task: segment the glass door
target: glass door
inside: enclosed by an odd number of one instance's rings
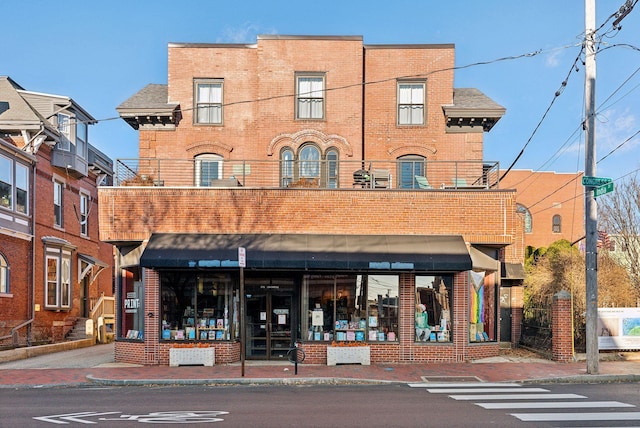
[[[287,351],[291,346],[292,316],[292,294],[261,290],[256,293],[248,294],[246,298],[246,358],[251,359],[275,359],[286,358]]]

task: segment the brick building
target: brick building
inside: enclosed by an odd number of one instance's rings
[[[284,358],[295,340],[302,342],[309,363],[324,363],[333,342],[367,345],[372,362],[463,361],[497,354],[501,337],[498,314],[499,286],[517,284],[518,279],[501,276],[500,262],[522,264],[522,223],[516,213],[516,192],[499,185],[499,164],[483,160],[483,137],[506,111],[476,88],[453,88],[454,45],[365,45],[361,37],[259,36],[256,44],[168,44],[168,84],[150,84],[117,107],[121,117],[139,132],[139,159],[116,161],[114,186],[100,188],[100,238],[115,245],[119,316],[116,345],[116,361],[167,365],[175,343],[207,343],[215,348],[215,362]]]
[[[518,193],[517,202],[517,209],[523,219],[525,232],[524,237],[524,244],[533,248],[547,247],[554,242],[564,238],[573,243],[585,237],[584,194],[584,187],[581,183],[582,172],[576,173],[561,173],[545,171],[519,170],[511,170],[506,176],[501,179],[501,187],[516,189]]]
[[[113,277],[112,272],[113,246],[99,241],[98,218],[98,185],[112,182],[112,161],[88,142],[88,127],[97,121],[70,97],[27,91],[7,76],[0,76],[0,347],[63,341],[78,323],[83,329],[92,309],[102,296],[113,297]]]

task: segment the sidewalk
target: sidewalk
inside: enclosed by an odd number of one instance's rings
[[[640,360],[631,359],[599,362],[599,375],[586,375],[586,361],[567,363],[557,363],[531,356],[513,356],[505,355],[469,363],[389,364],[331,366],[299,364],[296,372],[294,364],[285,361],[269,362],[245,361],[243,377],[241,363],[219,364],[212,367],[196,366],[171,367],[165,366],[142,366],[113,363],[113,344],[61,352],[54,356],[40,356],[18,361],[4,363],[0,351],[0,388],[20,388],[99,385],[182,385],[277,384],[327,384],[445,382],[468,381],[507,382],[607,382],[640,380]]]

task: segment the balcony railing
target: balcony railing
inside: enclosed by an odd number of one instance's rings
[[[136,159],[117,159],[115,166],[114,186],[220,187],[288,188],[353,189],[495,189],[499,187],[499,163],[482,161],[425,161],[409,160],[387,161],[301,160],[297,161],[229,160],[207,159],[208,160],[140,158]]]

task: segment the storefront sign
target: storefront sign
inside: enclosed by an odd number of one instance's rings
[[[124,312],[127,313],[136,313],[138,310],[140,306],[140,300],[136,297],[136,293],[127,293],[127,297],[124,301]]]
[[[597,324],[598,344],[599,349],[604,350],[617,350],[640,349],[640,308],[598,308],[598,320]]]

